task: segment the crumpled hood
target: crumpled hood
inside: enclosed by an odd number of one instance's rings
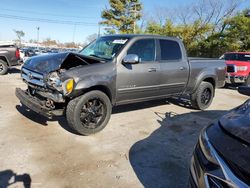
[[[37,72],[41,73],[46,74],[53,71],[60,69],[60,67],[61,65],[70,53],[59,53],[57,54],[41,55],[32,57],[25,62],[23,66],[23,67],[31,70]]]
[[[232,135],[250,144],[250,100],[247,100],[244,104],[239,107],[235,109],[234,109],[220,119],[219,121],[222,127],[223,128]]]

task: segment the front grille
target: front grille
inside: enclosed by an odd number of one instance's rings
[[[243,169],[239,167],[235,164],[229,160],[227,159],[222,155],[222,156],[227,164],[236,176],[242,180],[243,181],[250,186],[250,173],[245,169]]]
[[[27,82],[38,86],[42,86],[43,87],[45,85],[43,79],[43,75],[33,71],[29,70],[25,68],[22,68],[22,71],[21,76],[24,80],[25,81]]]
[[[236,68],[235,65],[227,65],[227,71],[228,73],[232,73],[236,72]]]

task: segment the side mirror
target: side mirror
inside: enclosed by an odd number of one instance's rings
[[[129,54],[125,56],[123,60],[123,63],[126,64],[135,64],[139,63],[139,59],[138,55],[134,54]]]
[[[245,95],[250,96],[250,86],[241,86],[239,87],[238,88],[238,92],[241,94]]]

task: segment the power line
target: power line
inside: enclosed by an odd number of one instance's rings
[[[73,25],[77,25],[92,26],[96,26],[99,24],[97,23],[84,22],[76,21],[78,22],[72,21],[61,20],[53,19],[36,18],[35,18],[20,16],[5,14],[0,14],[0,17],[5,18],[19,20],[31,21],[36,22],[42,22],[49,23],[60,24]]]
[[[34,11],[20,10],[8,9],[4,8],[0,8],[0,10],[2,10],[12,12],[26,13],[34,15],[48,15],[58,17],[71,18],[84,19],[82,18],[89,19],[99,19],[94,17],[76,16],[72,15],[54,14],[52,13],[38,12]]]

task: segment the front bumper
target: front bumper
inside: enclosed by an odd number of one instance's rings
[[[226,83],[230,84],[239,83],[245,83],[247,79],[247,77],[246,76],[234,75],[230,75],[229,72],[226,76]]]
[[[49,108],[45,106],[45,101],[42,101],[35,97],[31,95],[26,91],[21,90],[23,89],[17,88],[16,89],[16,95],[19,100],[20,100],[21,104],[22,104],[27,107],[33,111],[50,119],[54,116],[59,116],[63,115],[63,111],[62,109],[56,110]]]

